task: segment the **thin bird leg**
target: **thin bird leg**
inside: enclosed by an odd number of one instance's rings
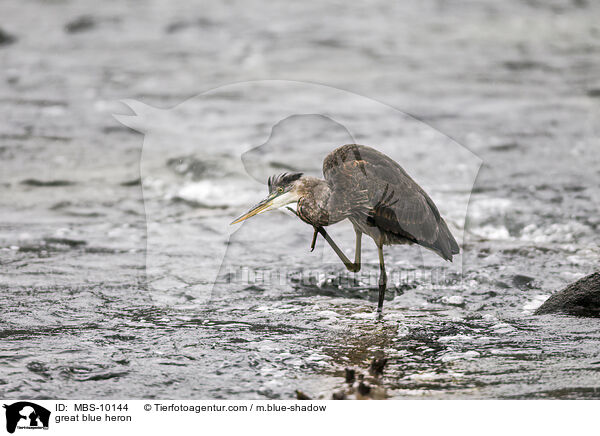
[[[358,263],[352,263],[335,243],[328,234],[323,227],[318,227],[318,231],[325,239],[333,249],[338,256],[342,261],[348,270],[352,272],[358,272],[360,269],[360,253],[357,253]],[[360,242],[358,237],[357,240],[357,247],[360,248]]]
[[[315,246],[318,234],[318,230],[315,226],[314,231],[314,232],[310,248],[311,253],[313,251],[314,251]]]
[[[379,293],[377,313],[381,314],[383,306],[385,295],[387,282],[387,278],[384,261],[383,251],[382,246],[378,245],[378,250],[380,266],[379,289]]]
[[[315,247],[318,234],[318,230],[315,226],[313,236],[310,248],[310,251],[313,252]],[[297,211],[290,207],[286,207],[286,208],[300,218]]]
[[[355,269],[354,273],[360,271],[361,267],[361,246],[362,234],[359,230],[355,229],[356,240],[355,247],[355,259],[354,263]]]

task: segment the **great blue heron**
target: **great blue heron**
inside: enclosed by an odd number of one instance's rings
[[[453,255],[459,253],[459,247],[434,203],[424,190],[411,178],[399,164],[384,154],[370,147],[354,144],[347,144],[336,149],[327,155],[323,163],[323,179],[305,176],[301,173],[286,173],[268,178],[269,196],[231,223],[234,224],[264,212],[296,203],[295,215],[315,228],[310,250],[313,251],[318,234],[322,234],[349,271],[358,272],[361,267],[361,239],[363,233],[371,237],[377,245],[380,265],[378,311],[382,311],[387,282],[383,253],[383,245],[406,244],[418,244],[432,250],[446,260],[452,261]],[[323,228],[339,222],[348,218],[353,225],[356,235],[355,261],[351,262]]]

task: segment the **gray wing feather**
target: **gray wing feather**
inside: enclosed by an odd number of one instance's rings
[[[323,167],[324,178],[330,183],[333,192],[330,200],[332,207],[345,208],[351,216],[366,220],[368,225],[374,225],[383,231],[422,245],[435,251],[449,261],[460,250],[434,203],[424,190],[408,175],[402,167],[390,158],[372,148],[355,144],[349,144],[336,149],[326,157]]]

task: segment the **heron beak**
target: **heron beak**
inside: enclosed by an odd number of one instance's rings
[[[246,213],[242,215],[232,222],[230,225],[236,224],[247,219],[251,217],[259,214],[271,209],[275,198],[269,197],[259,203]]]
[[[232,222],[230,225],[236,224],[249,218],[267,211],[285,206],[298,200],[298,195],[294,192],[290,191],[279,195],[269,196],[264,200],[259,203],[246,213],[242,215]]]

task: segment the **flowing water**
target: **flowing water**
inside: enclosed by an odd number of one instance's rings
[[[285,10],[261,2],[175,3],[22,2],[10,0],[0,5],[0,27],[17,40],[0,45],[0,308],[0,398],[163,398],[198,399],[294,398],[296,389],[323,399],[342,386],[346,366],[365,372],[373,358],[389,359],[381,384],[388,398],[600,398],[600,325],[597,319],[531,314],[553,291],[597,269],[600,186],[599,126],[600,56],[598,5],[585,1],[427,2],[370,2],[360,6],[339,2],[293,3]],[[357,277],[347,273],[320,239],[314,253],[309,252],[312,229],[289,214],[275,212],[254,218],[238,229],[227,224],[266,195],[266,176],[291,169],[317,174],[325,153],[353,139],[380,147],[394,156],[432,195],[464,250],[458,264],[447,265],[415,247],[386,247],[386,260],[392,276],[382,320],[375,320],[377,265],[373,242],[364,238],[363,269]],[[321,84],[348,91],[348,100],[332,103],[361,134],[314,111],[279,120],[276,102],[292,99],[330,107],[331,99],[283,91],[275,101],[269,92],[224,92],[194,99],[168,112],[167,133],[140,134],[115,121],[111,113],[132,114],[116,100],[132,98],[165,110],[214,87],[255,79],[282,79]],[[394,125],[346,103],[361,94],[414,116]],[[354,247],[352,227],[342,223],[330,230],[343,249]],[[451,137],[455,146],[437,150]],[[31,16],[45,17],[33,27]]]

